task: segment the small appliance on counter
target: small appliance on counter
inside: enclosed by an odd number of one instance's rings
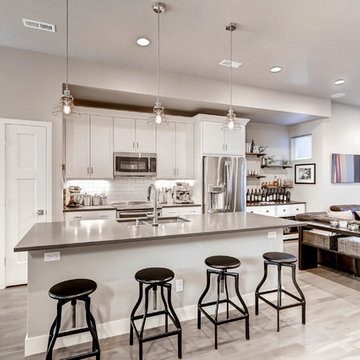
[[[173,203],[178,204],[189,204],[193,203],[192,198],[192,189],[190,185],[186,183],[177,182],[175,187],[174,185],[173,190]]]
[[[69,200],[66,206],[69,207],[77,207],[82,206],[83,198],[83,194],[81,194],[81,188],[78,186],[69,186],[68,190],[69,192]]]

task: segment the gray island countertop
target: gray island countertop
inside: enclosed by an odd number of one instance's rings
[[[65,248],[98,245],[133,242],[138,241],[145,241],[175,238],[236,232],[243,232],[283,228],[293,226],[302,226],[306,223],[279,218],[241,212],[234,213],[222,213],[198,215],[184,216],[190,222],[161,224],[156,227],[149,225],[130,226],[124,223],[119,223],[115,220],[88,220],[68,222],[58,222],[38,223],[33,226],[17,245],[14,250],[15,252]]]

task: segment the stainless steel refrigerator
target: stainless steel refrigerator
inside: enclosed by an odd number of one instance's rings
[[[245,158],[241,157],[211,156],[205,156],[203,159],[203,213],[228,212],[245,211],[246,203],[246,162]]]

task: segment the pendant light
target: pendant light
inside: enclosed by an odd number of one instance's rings
[[[232,53],[232,32],[236,30],[236,24],[234,23],[230,23],[225,29],[230,32],[229,33],[229,58],[230,62],[229,66],[230,70],[230,77],[229,81],[230,85],[229,88],[230,106],[223,128],[231,130],[240,128],[240,126],[237,122],[236,119],[236,115],[233,110],[232,107]]]
[[[160,101],[160,15],[165,12],[166,8],[165,4],[161,2],[155,2],[152,6],[153,10],[157,15],[157,29],[158,33],[157,40],[157,70],[157,100],[153,109],[153,115],[149,119],[147,123],[150,125],[163,126],[169,125],[164,113],[164,108]]]
[[[68,48],[69,28],[68,24],[69,12],[68,0],[65,0],[66,9],[65,24],[65,39],[66,47],[65,45],[66,51],[66,81],[65,88],[61,97],[58,105],[55,109],[53,113],[54,115],[58,115],[62,114],[66,118],[71,118],[75,117],[80,116],[78,109],[73,105],[74,98],[71,94],[68,85],[68,68],[69,63]]]

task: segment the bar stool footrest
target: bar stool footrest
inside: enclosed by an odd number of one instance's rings
[[[89,332],[90,330],[87,328],[79,328],[81,329],[76,329],[64,331],[59,333],[57,336],[57,337],[61,337],[71,335],[77,334],[85,332]]]
[[[60,359],[62,360],[78,360],[87,358],[92,357],[98,355],[100,351],[99,350],[95,350],[97,351],[94,351],[87,353],[75,355],[68,357]]]

